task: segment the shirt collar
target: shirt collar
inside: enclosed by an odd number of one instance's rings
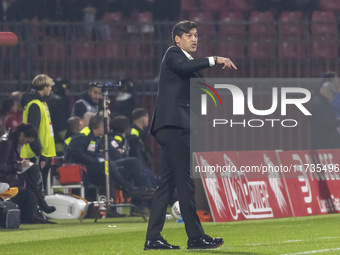
[[[189,60],[193,60],[194,58],[187,52],[185,50],[181,49],[185,55]]]

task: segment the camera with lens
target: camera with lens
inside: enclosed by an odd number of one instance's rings
[[[92,82],[88,85],[91,87],[96,87],[101,88],[102,92],[106,92],[113,88],[118,87],[121,85],[119,84],[113,84],[110,82],[109,81],[105,82],[106,83],[95,81],[97,82]]]

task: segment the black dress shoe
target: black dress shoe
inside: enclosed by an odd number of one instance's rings
[[[222,238],[213,238],[209,236],[204,234],[202,237],[196,238],[189,238],[188,241],[187,249],[211,249],[216,248],[222,245],[223,245],[224,241]]]
[[[44,195],[40,194],[38,197],[38,203],[40,210],[41,210],[48,214],[53,213],[56,209],[56,207],[54,206],[49,206],[45,200],[45,199]]]
[[[40,206],[38,207],[43,211],[48,214],[53,213],[55,210],[56,212],[56,207],[54,206],[50,206],[46,205],[48,206],[42,206],[44,207]]]
[[[57,224],[56,222],[52,222],[48,220],[45,216],[41,214],[42,213],[38,211],[38,212],[34,214],[33,219],[31,222],[28,223],[35,224]]]
[[[151,250],[168,249],[180,249],[180,247],[178,246],[173,245],[169,244],[166,240],[162,239],[159,239],[155,240],[146,240],[144,250]]]

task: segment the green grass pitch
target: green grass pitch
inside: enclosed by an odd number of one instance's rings
[[[67,254],[75,255],[86,254],[125,254],[129,255],[138,254],[218,254],[334,254],[340,254],[340,215],[332,214],[328,215],[290,218],[259,220],[254,220],[224,223],[202,223],[206,233],[215,237],[219,236],[224,238],[225,244],[218,249],[210,250],[186,250],[186,244],[187,240],[183,223],[178,223],[174,220],[168,220],[163,231],[164,238],[169,242],[181,246],[181,250],[167,251],[143,251],[147,225],[141,218],[137,217],[99,219],[95,224],[93,219],[87,219],[81,224],[76,220],[57,220],[58,224],[30,225],[21,225],[19,230],[0,229],[0,255],[11,254]]]

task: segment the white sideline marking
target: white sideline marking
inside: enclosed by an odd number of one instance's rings
[[[284,243],[296,242],[300,242],[305,240],[287,240],[289,241],[284,241]]]
[[[254,246],[263,245],[267,245],[270,243],[253,243],[251,244],[245,244],[245,246]]]
[[[325,252],[338,251],[340,250],[340,246],[339,248],[333,248],[321,250],[308,251],[295,253],[285,254],[282,255],[293,255],[308,254],[318,253]]]
[[[251,243],[249,244],[245,244],[245,246],[254,246],[265,245],[269,245],[274,243]],[[286,240],[288,241],[277,242],[280,243],[284,243],[297,242],[301,242],[305,240]]]
[[[339,237],[319,237],[316,239],[336,239]]]

